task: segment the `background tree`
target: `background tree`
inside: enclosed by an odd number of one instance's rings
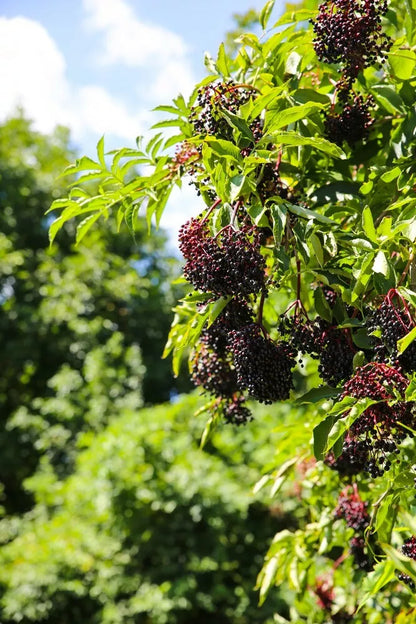
[[[41,455],[46,453],[62,475],[71,471],[77,437],[82,430],[99,431],[122,406],[137,408],[144,402],[152,403],[165,401],[177,387],[167,363],[160,358],[169,325],[174,294],[169,284],[176,272],[176,261],[165,253],[165,238],[161,232],[148,239],[145,224],[141,221],[134,242],[129,234],[117,235],[114,227],[106,227],[95,231],[86,243],[74,250],[70,225],[54,249],[49,249],[47,208],[63,187],[56,182],[57,175],[73,156],[69,146],[68,131],[59,127],[52,136],[45,136],[33,130],[29,121],[21,114],[0,126],[0,241],[1,255],[0,286],[1,290],[0,329],[2,346],[0,392],[1,417],[0,434],[2,451],[0,459],[0,478],[4,488],[4,504],[8,512],[20,512],[31,504],[21,487],[23,480],[33,472]]]

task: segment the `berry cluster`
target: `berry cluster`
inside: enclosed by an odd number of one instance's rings
[[[373,568],[373,563],[368,555],[364,537],[364,533],[370,522],[370,517],[367,511],[368,504],[360,498],[356,485],[351,488],[349,486],[340,493],[337,506],[334,513],[335,518],[345,520],[348,527],[353,529],[355,533],[354,537],[350,541],[350,551],[358,568],[369,572]]]
[[[194,134],[199,135],[214,135],[221,138],[227,139],[231,138],[232,132],[231,127],[223,113],[225,111],[233,114],[237,114],[241,106],[248,102],[253,93],[251,89],[246,86],[242,86],[231,81],[224,83],[220,82],[216,82],[200,87],[198,91],[195,104],[192,108],[190,113],[189,120],[193,127]],[[261,128],[257,122],[253,127],[253,134],[257,134],[261,133]]]
[[[416,585],[412,578],[408,575],[404,573],[397,571],[396,572],[397,579],[409,587],[412,591],[416,590]]]
[[[319,12],[315,20],[311,20],[315,34],[314,47],[319,60],[330,64],[334,63],[340,65],[341,78],[337,85],[337,100],[332,105],[330,111],[325,113],[324,127],[327,138],[340,146],[346,141],[352,147],[367,138],[373,121],[369,109],[375,104],[371,96],[366,99],[352,91],[353,83],[364,68],[384,62],[392,43],[391,39],[382,31],[381,18],[387,11],[387,0],[324,0],[319,7]]]
[[[357,399],[366,398],[377,401],[366,409],[351,426],[345,439],[341,456],[336,460],[330,455],[327,459],[327,464],[342,474],[356,474],[364,470],[368,471],[373,478],[380,476],[391,467],[391,455],[399,452],[398,445],[407,435],[407,427],[413,428],[415,424],[414,405],[404,400],[405,391],[409,383],[408,379],[397,369],[384,363],[372,362],[362,367],[357,369],[355,375],[345,383],[341,397],[350,396]]]
[[[184,269],[184,277],[198,290],[211,293],[217,298],[222,296],[235,295],[245,296],[262,291],[265,286],[265,261],[259,250],[258,235],[253,227],[237,230],[231,224],[223,229],[220,234],[215,237],[211,235],[207,223],[201,218],[193,218],[181,228],[179,235],[179,247],[186,261]]]
[[[287,336],[291,347],[302,354],[307,354],[319,361],[318,371],[322,379],[331,386],[336,386],[351,375],[353,368],[353,360],[356,350],[351,340],[348,330],[339,329],[318,316],[314,321],[302,318],[298,315],[290,317],[282,315],[280,321],[280,330],[282,334]]]
[[[337,519],[343,518],[346,522],[347,526],[362,534],[368,526],[371,518],[367,512],[368,503],[361,500],[356,487],[351,488],[349,486],[340,493],[338,500],[338,504],[335,510],[334,514]]]
[[[374,121],[370,113],[369,109],[374,106],[374,99],[369,95],[365,100],[362,95],[356,95],[352,93],[348,98],[346,102],[342,102],[341,112],[337,112],[336,107],[333,107],[325,116],[324,123],[325,133],[329,140],[340,146],[346,141],[352,148],[357,143],[362,141],[368,137],[369,130]]]
[[[409,538],[407,538],[402,546],[402,552],[405,556],[410,558],[414,560],[416,560],[416,536],[412,536]]]
[[[397,290],[391,289],[388,293],[381,304],[369,317],[367,321],[367,329],[370,334],[375,334],[375,350],[377,359],[382,360],[390,359],[392,363],[397,364],[404,372],[412,372],[416,371],[416,342],[411,343],[405,351],[399,355],[397,349],[397,341],[402,338],[415,327],[415,323],[406,303]]]
[[[385,60],[386,55],[392,44],[390,38],[382,32],[381,21],[382,16],[387,12],[387,2],[383,0],[324,0],[319,7],[319,12],[316,19],[312,21],[315,35],[314,45],[317,56],[322,62],[341,64],[344,77],[350,82],[356,79],[360,71],[367,67]]]
[[[288,398],[293,385],[293,379],[292,370],[296,364],[293,351],[286,342],[277,344],[262,335],[262,331],[258,325],[252,324],[232,333],[231,346],[234,363],[237,373],[237,381],[240,388],[246,389],[251,397],[263,403],[270,403]]]

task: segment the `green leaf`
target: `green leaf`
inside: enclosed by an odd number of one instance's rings
[[[260,143],[265,144],[269,143],[271,137],[275,143],[283,145],[296,146],[308,145],[333,157],[342,159],[346,158],[344,151],[340,147],[321,137],[307,137],[299,135],[298,133],[289,131],[285,132],[277,132],[279,131],[267,133]]]
[[[371,210],[369,206],[365,206],[363,210],[362,217],[362,223],[363,229],[369,240],[373,242],[377,242],[377,235],[375,230],[374,223]]]
[[[388,60],[395,76],[401,80],[407,80],[411,78],[414,72],[416,61],[416,53],[412,50],[401,49],[388,53]]]
[[[309,114],[321,109],[325,106],[317,102],[310,102],[301,105],[289,107],[281,111],[277,111],[271,110],[266,113],[266,117],[264,131],[266,133],[270,133],[303,119],[307,118]]]
[[[105,159],[104,154],[104,136],[102,136],[99,140],[97,144],[97,153],[98,159],[103,168],[105,169],[106,167]]]
[[[338,419],[333,425],[328,435],[327,444],[325,452],[328,452],[335,444],[361,415],[369,407],[378,402],[367,397],[357,399],[355,404],[348,412],[346,416]]]
[[[333,314],[331,309],[324,295],[322,288],[316,288],[314,291],[314,300],[317,313],[324,319],[330,323],[332,322],[332,318]],[[321,265],[323,265],[323,260]]]
[[[255,141],[253,133],[250,128],[246,120],[239,116],[224,109],[221,109],[220,114],[227,120],[230,125],[240,131],[242,137],[247,138],[251,143]]]
[[[388,262],[384,252],[380,250],[376,255],[374,261],[373,265],[373,269],[374,273],[378,273],[381,274],[387,278],[390,274],[390,270]]]
[[[285,206],[277,204],[270,204],[270,211],[272,219],[273,231],[273,235],[276,245],[279,246],[280,244],[285,230],[287,213]]]
[[[328,436],[334,424],[335,420],[334,416],[331,415],[326,417],[323,421],[316,426],[313,431],[313,440],[314,456],[318,461],[323,460],[326,454],[326,449],[328,445]]]
[[[398,351],[400,354],[404,352],[416,338],[416,327],[414,327],[408,334],[399,340],[397,341],[397,345]]]
[[[289,211],[301,217],[318,221],[319,222],[331,225],[336,225],[336,223],[327,217],[311,210],[307,209],[302,206],[286,203],[286,205]]]
[[[364,593],[363,597],[360,602],[358,607],[357,612],[373,597],[377,595],[386,584],[396,579],[395,572],[395,566],[392,561],[386,560],[376,564],[373,571],[366,575],[363,581],[362,590]]]
[[[215,139],[210,137],[206,137],[205,141],[214,152],[218,155],[222,157],[229,158],[237,162],[241,162],[242,159],[239,148],[233,143],[229,141],[222,139]]]
[[[224,78],[228,78],[230,74],[230,70],[228,64],[228,58],[226,53],[224,43],[220,43],[216,65],[218,71]]]
[[[273,557],[268,560],[263,568],[262,573],[262,580],[260,585],[259,598],[259,607],[263,604],[271,587],[274,583],[279,563],[279,557]]]
[[[268,22],[275,3],[275,0],[268,0],[265,5],[261,11],[259,19],[261,25],[264,31],[266,28]]]
[[[79,223],[76,230],[76,237],[75,244],[78,245],[82,240],[97,220],[100,218],[101,214],[100,211],[96,213],[88,216]]]
[[[313,388],[301,396],[296,399],[296,403],[298,404],[317,403],[325,399],[331,399],[339,396],[340,391],[332,387],[328,386],[321,386],[316,388]]]

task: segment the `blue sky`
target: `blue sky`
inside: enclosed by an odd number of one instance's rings
[[[189,93],[192,86],[205,75],[203,60],[205,50],[215,56],[225,32],[233,27],[232,13],[243,13],[250,8],[262,9],[264,0],[96,0],[0,0],[0,79],[2,94],[0,101],[0,122],[21,104],[40,131],[49,132],[58,122],[70,127],[74,143],[80,153],[92,154],[99,137],[105,133],[108,148],[133,145],[137,135],[146,134],[156,117],[150,110],[160,103],[168,103],[180,92]],[[190,213],[191,196],[189,192],[182,199],[183,213]],[[281,11],[283,0],[276,0],[275,16]]]

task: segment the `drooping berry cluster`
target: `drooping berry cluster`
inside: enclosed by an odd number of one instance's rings
[[[270,403],[288,398],[293,385],[293,379],[292,370],[296,363],[293,351],[287,343],[276,343],[263,335],[260,326],[253,324],[232,333],[231,346],[234,363],[237,373],[237,380],[240,387],[247,390],[251,397],[263,403]]]
[[[375,350],[377,359],[382,361],[388,359],[393,363],[399,365],[402,370],[406,372],[412,372],[416,371],[416,342],[412,342],[402,354],[398,355],[397,342],[412,330],[415,326],[415,322],[406,303],[397,290],[391,289],[387,294],[380,306],[370,315],[367,321],[367,328],[369,333],[374,335]]]
[[[325,134],[329,140],[340,146],[346,141],[351,147],[367,138],[369,134],[369,130],[374,121],[370,113],[370,108],[374,107],[374,101],[371,95],[364,99],[363,95],[351,93],[345,102],[340,106],[334,106],[325,116],[324,122]],[[340,107],[341,111],[337,111]]]
[[[368,471],[373,478],[380,476],[391,467],[391,453],[399,453],[398,444],[407,436],[407,428],[413,428],[415,424],[414,406],[412,402],[405,402],[405,391],[409,383],[408,379],[397,369],[384,363],[372,362],[362,367],[357,369],[355,375],[345,383],[341,398],[348,396],[358,399],[368,398],[376,402],[367,408],[363,412],[351,426],[344,441],[341,457],[336,459],[330,455],[327,459],[327,463],[342,474],[356,474],[363,470]]]
[[[321,61],[331,64],[339,64],[341,77],[337,84],[336,97],[330,109],[324,113],[324,123],[325,133],[329,140],[341,146],[345,141],[352,147],[367,138],[373,121],[369,109],[375,105],[371,96],[365,99],[362,95],[354,93],[352,86],[361,71],[367,67],[384,62],[392,43],[391,38],[382,31],[381,18],[387,11],[387,0],[324,0],[319,6],[319,12],[315,20],[311,20],[315,34],[314,45],[317,56]]]
[[[292,348],[302,354],[307,354],[319,361],[318,371],[322,379],[331,386],[336,386],[341,382],[349,378],[353,369],[353,360],[356,350],[351,340],[348,330],[339,329],[318,316],[313,322],[298,315],[291,317],[282,315],[280,321],[280,330],[283,335],[287,335]]]
[[[348,527],[353,528],[355,532],[363,533],[368,526],[370,521],[370,517],[367,511],[368,503],[363,501],[359,496],[357,488],[348,486],[340,493],[337,506],[334,512],[335,518],[339,519],[343,517]]]
[[[216,297],[235,295],[245,296],[262,291],[265,285],[265,261],[259,250],[258,237],[254,227],[237,230],[231,225],[223,229],[220,235],[212,236],[206,223],[200,218],[193,218],[181,228],[179,235],[179,247],[186,261],[184,269],[184,277],[198,290],[211,293]]]
[[[352,82],[364,68],[383,61],[392,44],[390,38],[382,32],[381,21],[382,16],[387,12],[387,2],[383,0],[324,0],[319,7],[319,12],[316,19],[312,21],[315,35],[314,45],[317,56],[322,62],[340,64],[345,78]]]
[[[372,569],[373,563],[368,554],[364,536],[366,530],[370,523],[370,517],[367,511],[368,504],[360,498],[356,484],[352,488],[349,486],[340,493],[337,506],[334,512],[335,519],[344,519],[348,527],[354,529],[354,536],[350,541],[350,551],[354,558],[354,562],[358,568],[368,571]]]

